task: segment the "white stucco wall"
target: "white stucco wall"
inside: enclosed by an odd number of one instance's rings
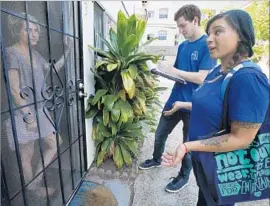
[[[84,73],[84,77],[85,91],[88,95],[90,94],[94,94],[94,78],[92,73],[89,68],[95,66],[93,65],[94,59],[94,57],[93,52],[88,49],[88,45],[93,45],[94,43],[94,31],[92,27],[93,27],[94,23],[94,10],[93,3],[90,1],[82,1],[82,24],[83,32],[82,30],[83,40],[83,57]],[[93,161],[95,153],[94,141],[92,139],[92,119],[85,119],[86,134],[87,154],[87,167],[89,168],[91,164]],[[87,98],[85,98],[85,109],[87,106]]]
[[[94,67],[94,55],[93,51],[88,48],[88,45],[94,45],[94,27],[93,29],[94,21],[94,2],[90,1],[82,1],[82,21],[83,49],[84,81],[85,91],[88,95],[91,94],[95,94],[94,83],[95,85],[94,77],[92,73],[89,68]],[[87,160],[87,167],[90,167],[94,159],[95,153],[95,149],[94,142],[92,139],[92,119],[85,119],[86,132]],[[122,1],[98,1],[97,3],[103,8],[105,13],[111,18],[115,21],[117,20],[117,14],[120,9],[125,13],[125,11],[121,2]],[[141,2],[134,2],[130,1],[130,2],[125,1],[124,3],[129,14],[132,15],[134,10],[134,5]],[[87,98],[85,98],[85,109],[87,106]]]

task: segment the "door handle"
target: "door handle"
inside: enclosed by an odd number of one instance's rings
[[[81,91],[79,91],[78,94],[79,98],[84,98],[88,96],[86,92],[85,93]]]

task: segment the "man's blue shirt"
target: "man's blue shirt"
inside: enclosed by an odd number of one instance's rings
[[[197,72],[200,70],[209,70],[213,68],[216,64],[216,60],[211,59],[210,56],[206,41],[207,36],[203,35],[198,39],[192,42],[188,41],[185,41],[179,45],[178,51],[174,67],[180,70],[188,72]],[[191,97],[193,92],[198,86],[198,84],[188,82],[184,86],[183,84],[175,83],[170,96],[167,102],[165,107],[169,109],[171,108],[173,103],[177,101],[191,102]],[[183,109],[180,111],[189,111]]]

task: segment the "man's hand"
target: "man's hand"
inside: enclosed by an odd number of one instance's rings
[[[169,116],[173,114],[177,111],[182,108],[184,108],[183,102],[184,104],[184,102],[177,101],[171,106],[173,106],[171,110],[167,111],[165,111],[163,112],[164,116]]]
[[[168,61],[164,60],[159,60],[157,66],[158,69],[166,73],[171,74],[172,74],[172,65],[170,65],[170,63]]]

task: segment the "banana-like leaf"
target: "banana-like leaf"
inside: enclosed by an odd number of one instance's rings
[[[99,100],[97,105],[99,110],[101,109],[101,100],[100,102]]]
[[[136,79],[138,75],[138,69],[136,65],[135,64],[131,64],[128,69],[128,70],[130,74],[133,79]]]
[[[103,123],[103,119],[102,116],[96,116],[94,120],[96,120],[96,122],[101,123]]]
[[[131,64],[132,63],[144,62],[148,60],[152,60],[153,58],[153,57],[151,54],[150,56],[148,55],[139,56],[141,55],[137,56],[136,56],[131,59],[128,61],[127,60],[127,65]]]
[[[154,81],[150,78],[144,78],[144,80],[147,86],[148,85],[151,89],[154,85]]]
[[[115,31],[114,31],[111,27],[109,32],[111,44],[117,53],[119,53],[117,42],[117,35]]]
[[[122,71],[121,73],[123,84],[125,89],[128,94],[129,98],[132,99],[134,97],[135,93],[135,85],[134,81],[130,75],[128,71],[129,70],[124,70],[126,71]]]
[[[106,95],[106,97],[104,99],[104,104],[106,108],[110,111],[114,110],[113,109],[114,104],[119,97],[118,95]]]
[[[98,133],[105,137],[111,137],[112,135],[107,128],[103,123],[104,122],[100,122],[98,125],[97,130]]]
[[[99,153],[101,147],[101,143],[100,142],[95,145],[96,146],[95,159],[96,162],[97,158],[97,157]]]
[[[146,113],[146,104],[145,103],[146,99],[145,95],[141,92],[137,90],[136,93],[136,98],[138,101],[143,112],[144,113]]]
[[[138,96],[136,98],[138,101],[141,109],[144,115],[146,112],[146,105],[145,100]]]
[[[91,107],[91,103],[89,103],[88,102],[87,107],[85,110],[86,113],[90,111]]]
[[[127,24],[127,19],[125,15],[122,11],[120,11],[118,12],[117,27],[117,41],[118,47],[122,55],[122,49],[121,49],[123,46],[125,39],[126,41],[127,36],[126,32]]]
[[[103,96],[101,98],[101,103],[104,104],[105,100],[107,96],[107,95]]]
[[[138,44],[136,35],[134,34],[130,35],[125,41],[123,46],[122,47],[122,54],[125,58],[126,57],[136,48],[137,44]]]
[[[94,47],[90,45],[88,45],[89,48],[97,52],[97,54],[101,57],[109,58],[110,59],[114,57],[112,56],[107,52],[100,49]]]
[[[104,88],[108,88],[108,87],[106,83],[102,77],[97,73],[97,71],[91,68],[90,69],[94,75],[94,76],[96,80],[96,84],[100,84],[102,87],[102,88],[106,89]]]
[[[114,155],[113,153],[113,158],[114,162],[118,169],[122,168],[123,164],[123,158],[121,150],[118,144],[117,144],[115,148]]]
[[[113,109],[111,112],[111,118],[113,122],[117,122],[119,119],[121,114],[121,110],[119,109]]]
[[[104,160],[105,154],[106,156],[106,151],[102,151],[102,150],[98,153],[97,158],[97,166],[99,167]]]
[[[119,119],[119,121],[117,122],[117,126],[118,132],[121,128],[121,126],[123,123],[121,119]]]
[[[119,94],[120,98],[124,101],[126,101],[126,93],[124,89],[123,89],[121,90],[120,90],[118,94]]]
[[[92,132],[92,138],[93,140],[97,140],[98,135],[97,132],[97,125],[93,125]]]
[[[85,118],[88,119],[93,117],[97,114],[99,110],[95,107],[92,108],[86,112]]]
[[[95,68],[96,69],[97,69],[101,66],[105,64],[108,64],[108,61],[100,61],[96,63]]]
[[[129,36],[133,34],[136,34],[136,25],[137,19],[135,14],[134,14],[128,18],[127,22],[127,26],[126,31],[127,29],[127,35]]]
[[[92,101],[92,105],[94,105],[99,101],[101,97],[107,93],[109,91],[106,89],[101,89],[97,91],[93,100]]]
[[[144,57],[146,54],[142,52],[138,53],[136,53],[128,56],[128,57],[125,58],[126,62],[128,62],[134,59],[135,58]]]
[[[105,109],[104,107],[103,112],[103,120],[104,126],[107,126],[109,122],[109,112],[106,107]]]
[[[134,115],[139,116],[143,115],[143,112],[138,102],[136,101],[134,101],[132,105],[132,110],[133,108]]]
[[[168,90],[168,87],[156,87],[154,88],[155,92],[165,91]]]
[[[146,27],[146,21],[142,20],[139,20],[137,23],[137,27],[136,32],[137,42],[141,42],[140,41],[145,31]]]
[[[132,140],[128,140],[123,138],[121,140],[133,154],[137,157],[138,157],[138,146],[136,142],[137,141]]]
[[[105,38],[102,38],[104,37],[100,34],[99,33],[100,38],[108,48],[110,53],[117,59],[118,57],[119,59],[119,54],[112,46]]]
[[[139,124],[135,123],[124,123],[121,125],[121,129],[125,131],[129,131],[135,129],[140,129],[141,127]]]
[[[108,64],[107,67],[107,71],[111,72],[112,71],[116,69],[117,69],[118,65],[117,63],[115,64],[116,63],[112,64]]]
[[[116,123],[112,122],[111,123],[111,127],[112,135],[116,135],[118,131]]]
[[[104,136],[102,135],[103,134],[98,132],[98,127],[97,129],[97,133],[96,140],[94,141],[99,142],[103,142],[104,138]]]
[[[101,146],[101,150],[107,152],[111,143],[112,139],[110,138],[108,138],[104,141],[103,142]]]
[[[139,85],[143,87],[144,89],[144,82],[141,76],[139,75],[137,75],[136,81],[136,85],[139,86]]]
[[[144,61],[143,64],[140,65],[141,70],[144,71],[144,76],[148,76],[147,77],[151,75],[152,75],[149,71],[149,70],[146,64],[145,63]]]
[[[137,139],[139,137],[143,136],[141,129],[134,129],[132,130],[131,130],[127,132],[128,131],[123,131],[119,133],[119,135],[127,137],[132,137]]]
[[[88,98],[87,103],[90,103],[90,105],[94,97],[94,95],[92,95]]]
[[[117,108],[120,108],[121,112],[121,116],[120,118],[121,122],[125,123],[126,122],[131,118],[133,118],[133,110],[131,106],[127,101],[125,102],[120,99],[115,103],[117,104]]]
[[[123,157],[124,160],[127,165],[132,165],[132,159],[129,151],[127,150],[125,145],[123,144],[125,143],[119,142],[119,146],[120,146]]]

